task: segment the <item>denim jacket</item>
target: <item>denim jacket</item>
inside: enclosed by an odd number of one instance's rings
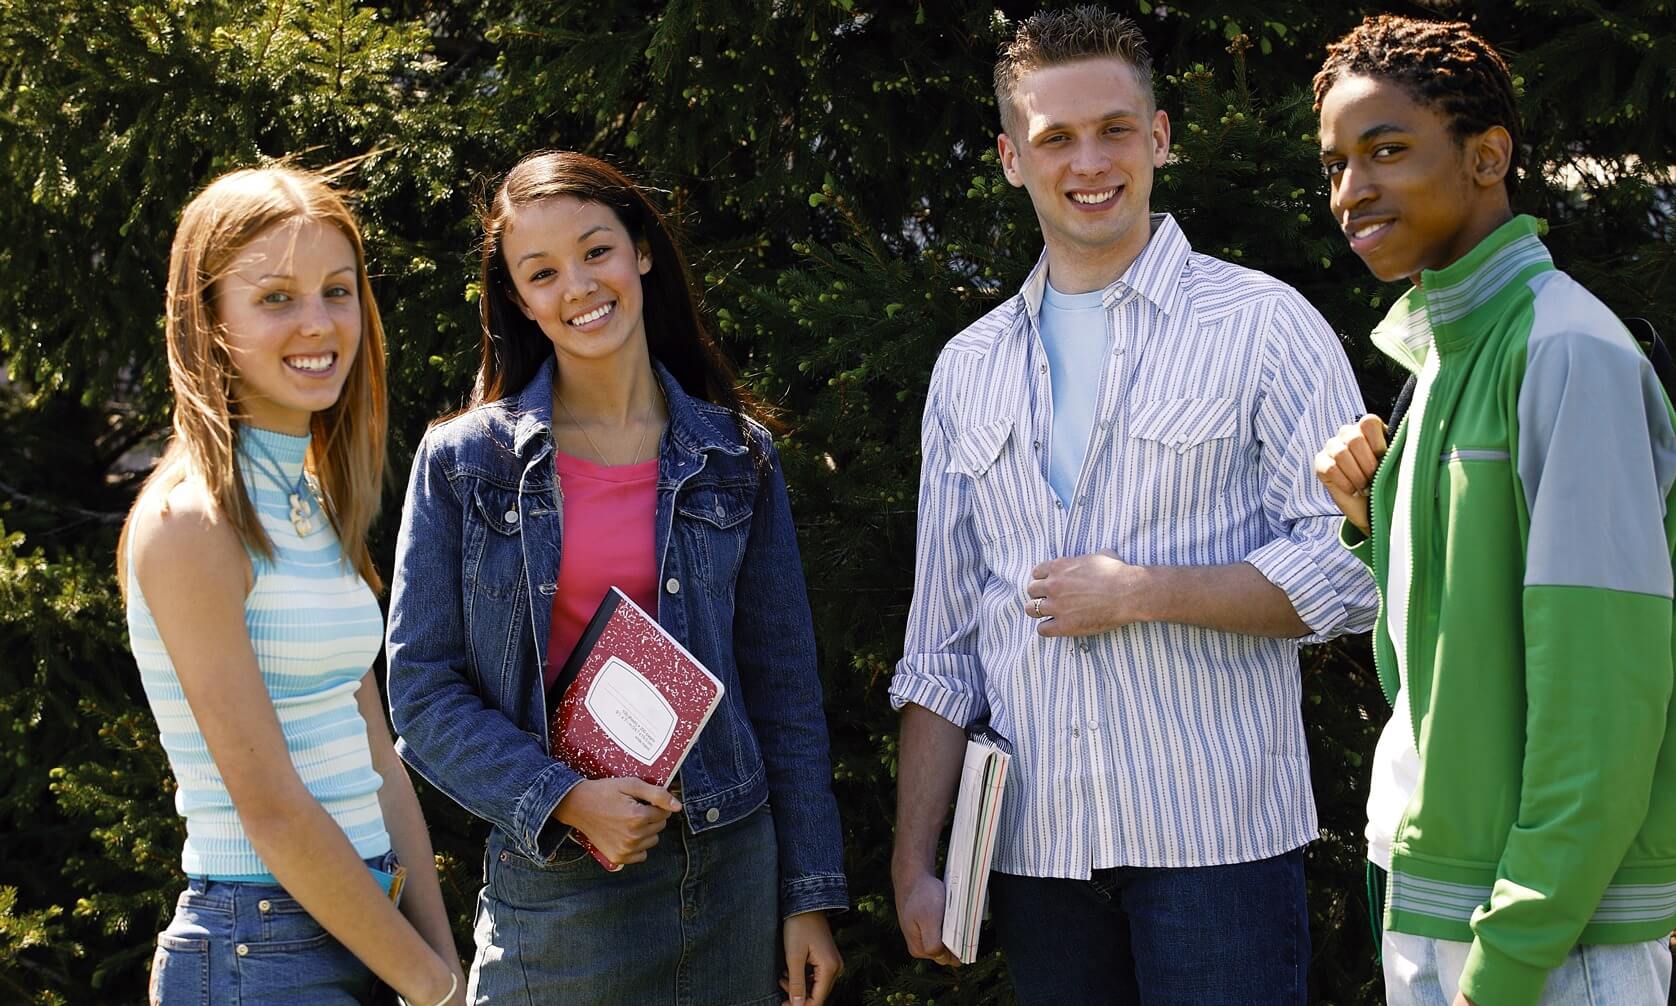
[[[398,541],[388,626],[389,698],[401,756],[430,783],[497,830],[499,842],[533,860],[550,860],[567,830],[550,815],[581,775],[550,756],[542,671],[561,552],[562,490],[555,480],[550,405],[554,364],[550,358],[520,393],[437,424],[423,438],[414,461]],[[683,817],[694,832],[727,826],[769,801],[777,834],[782,915],[847,906],[839,820],[831,787],[827,736],[810,611],[783,477],[767,431],[750,427],[764,458],[751,458],[732,412],[688,395],[661,365],[653,364],[667,401],[669,424],[659,446],[655,520],[659,622],[723,682],[726,694],[681,768]]]

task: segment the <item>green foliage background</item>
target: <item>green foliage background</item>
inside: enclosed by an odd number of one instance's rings
[[[1005,185],[995,164],[989,74],[997,39],[1030,5],[959,0],[625,0],[621,2],[232,0],[0,0],[0,358],[11,378],[0,404],[0,1001],[79,1004],[135,1001],[179,880],[171,784],[127,649],[111,565],[116,523],[136,485],[132,453],[167,428],[160,299],[173,221],[190,194],[220,171],[292,153],[313,166],[362,156],[355,180],[390,343],[396,481],[428,419],[462,402],[475,355],[472,198],[526,150],[562,145],[610,157],[665,193],[704,277],[707,307],[753,388],[786,419],[784,450],[816,613],[855,908],[835,920],[849,968],[837,1000],[878,1004],[1011,1002],[994,956],[957,973],[907,962],[894,926],[887,872],[896,749],[885,693],[910,595],[919,412],[930,367],[942,342],[1014,289],[1040,250],[1027,198]],[[1161,172],[1154,206],[1175,212],[1196,248],[1269,271],[1303,289],[1344,336],[1370,405],[1383,410],[1396,384],[1362,337],[1394,290],[1370,279],[1330,223],[1306,87],[1327,42],[1380,5],[1241,0],[1162,4],[1119,4],[1146,29],[1158,61],[1160,101],[1175,122],[1175,160]],[[1612,305],[1676,332],[1672,240],[1676,132],[1660,111],[1676,96],[1676,19],[1669,0],[1507,0],[1480,4],[1385,5],[1403,13],[1468,16],[1513,58],[1542,177],[1527,195],[1562,263]],[[1360,889],[1365,764],[1384,713],[1364,643],[1354,639],[1304,653],[1306,713],[1324,836],[1310,848],[1314,996],[1322,1004],[1379,1001]],[[424,794],[463,950],[478,876],[483,827],[431,792]],[[396,524],[393,494],[377,545],[387,563]]]

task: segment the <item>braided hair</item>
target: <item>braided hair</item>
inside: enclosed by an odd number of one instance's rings
[[[1458,140],[1498,124],[1506,128],[1512,140],[1506,184],[1510,195],[1516,190],[1517,172],[1522,162],[1522,131],[1512,82],[1505,60],[1465,22],[1440,22],[1393,15],[1371,16],[1339,40],[1328,45],[1325,62],[1313,79],[1314,109],[1319,112],[1327,92],[1345,75],[1358,75],[1393,81],[1403,87],[1416,101],[1441,111],[1450,121],[1451,134]]]

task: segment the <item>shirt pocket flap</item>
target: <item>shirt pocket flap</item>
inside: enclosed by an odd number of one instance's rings
[[[732,527],[748,519],[751,514],[752,502],[749,487],[706,484],[692,487],[683,493],[676,508],[683,516],[698,519],[723,529]]]
[[[517,492],[496,487],[485,483],[477,485],[473,494],[474,505],[485,524],[502,535],[515,535],[519,533],[520,517]]]
[[[1233,437],[1239,432],[1239,400],[1232,398],[1176,398],[1143,402],[1133,410],[1130,417],[1129,437],[1154,441],[1181,451],[1205,442]]]
[[[945,469],[947,473],[960,474],[976,477],[983,475],[995,462],[1011,433],[1013,424],[1011,418],[966,430],[951,446],[951,457]]]

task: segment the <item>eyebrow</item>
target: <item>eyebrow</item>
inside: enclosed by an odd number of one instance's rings
[[[1382,123],[1368,127],[1358,136],[1356,141],[1358,145],[1366,143],[1371,140],[1390,133],[1407,132],[1406,127],[1390,123]],[[1335,148],[1324,146],[1321,151],[1323,157],[1337,152]]]
[[[1114,119],[1127,118],[1139,120],[1140,113],[1126,109],[1109,111],[1098,118],[1098,122],[1107,122]],[[1050,132],[1070,128],[1069,124],[1055,121],[1044,125],[1035,135],[1039,135]]]
[[[257,278],[258,283],[276,279],[281,280],[292,280],[295,278],[292,274],[286,273],[266,273]],[[328,278],[344,272],[355,272],[355,266],[351,265],[344,265],[326,274]]]

